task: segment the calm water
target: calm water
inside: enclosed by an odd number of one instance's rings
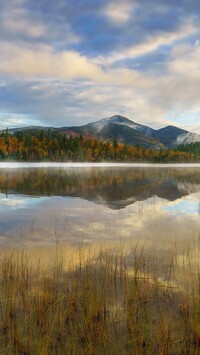
[[[13,245],[18,246],[41,246],[54,245],[57,240],[75,245],[80,244],[93,244],[108,241],[123,241],[148,240],[152,242],[160,242],[174,238],[178,241],[198,236],[200,229],[200,167],[196,166],[190,167],[177,167],[113,166],[94,167],[88,166],[82,167],[78,165],[76,167],[67,165],[63,167],[59,165],[52,168],[40,167],[13,166],[13,169],[5,165],[0,167],[0,238],[1,246]]]

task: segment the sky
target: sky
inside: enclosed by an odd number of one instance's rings
[[[117,114],[123,115],[136,122],[158,129],[167,125],[174,125],[200,134],[200,7],[199,0],[57,0],[0,0],[0,128],[39,125],[59,127],[84,124]]]

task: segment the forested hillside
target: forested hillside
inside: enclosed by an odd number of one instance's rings
[[[0,137],[0,160],[32,161],[88,161],[155,161],[159,162],[166,161],[193,161],[200,156],[196,154],[194,149],[183,149],[183,147],[179,150],[167,149],[169,150],[155,150],[142,148],[138,146],[133,146],[119,143],[115,138],[112,142],[98,140],[94,138],[87,138],[81,135],[74,137],[55,131],[48,129],[49,130],[19,131],[10,134],[8,130],[1,132]]]
[[[200,142],[197,142],[193,143],[180,145],[177,147],[177,151],[179,151],[187,153],[192,154],[195,160],[200,160]]]

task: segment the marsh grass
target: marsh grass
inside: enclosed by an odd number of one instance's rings
[[[33,267],[26,252],[6,252],[0,259],[0,350],[2,354],[152,354],[200,354],[200,273],[197,244],[190,244],[180,253],[175,243],[169,250],[161,251],[157,250],[151,251],[143,245],[126,250],[121,245],[114,248],[102,248],[97,251],[85,252],[83,248],[66,261],[61,249],[57,254],[56,261],[51,268],[42,268],[42,259]]]

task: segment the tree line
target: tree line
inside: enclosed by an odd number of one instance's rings
[[[195,154],[195,149],[187,149],[183,147],[179,149],[157,150],[148,149],[137,146],[133,146],[119,143],[115,138],[112,142],[107,141],[107,142],[92,138],[88,139],[81,134],[74,137],[68,136],[64,133],[56,131],[50,129],[46,130],[36,130],[18,131],[11,133],[7,130],[0,133],[0,160],[35,161],[78,161],[82,162],[87,161],[93,162],[108,161],[153,161],[157,162],[168,161],[193,161],[200,156]]]
[[[179,145],[177,148],[177,151],[185,152],[191,154],[195,160],[200,160],[200,142],[196,142],[192,143]]]

